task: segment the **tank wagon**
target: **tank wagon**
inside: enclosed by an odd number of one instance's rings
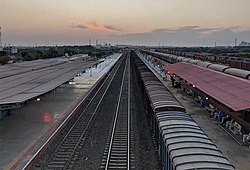
[[[144,104],[148,114],[158,148],[162,169],[167,170],[177,170],[200,169],[210,169],[231,170],[235,169],[234,167],[204,132],[196,123],[186,111],[185,109],[171,93],[134,52],[132,50],[132,63],[134,66],[136,71],[136,75],[139,81],[140,90],[142,95]]]

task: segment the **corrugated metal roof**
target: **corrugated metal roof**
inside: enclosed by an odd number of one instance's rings
[[[159,130],[158,133],[161,141],[160,142],[164,141],[164,145],[160,147],[166,155],[167,164],[173,165],[173,169],[179,170],[188,169],[234,169],[234,166],[229,163],[227,158],[223,156],[222,152],[217,148],[203,131],[193,120],[190,115],[185,114],[187,113],[175,112],[161,112],[156,114],[156,118]]]
[[[0,73],[0,104],[6,104],[19,103],[35,97],[45,93],[51,90],[68,81],[76,75],[91,66],[97,63],[92,61],[91,62],[61,63],[60,65],[56,64],[52,65],[47,65],[47,63],[44,65],[41,64],[36,70],[32,69],[28,70],[24,67],[19,67],[22,69],[6,72],[8,71],[3,71],[10,69],[7,67],[2,68],[3,73],[7,73],[9,75]],[[31,68],[37,67],[36,62],[31,62],[30,67]],[[22,63],[22,66],[29,64],[27,63]],[[36,66],[32,66],[33,63]],[[8,77],[3,77],[6,76]]]
[[[194,85],[205,93],[227,106],[235,111],[243,110],[250,108],[250,81],[239,78],[229,75],[212,70],[194,65],[186,63],[176,63],[164,68],[168,70],[171,69],[176,74],[190,83]]]

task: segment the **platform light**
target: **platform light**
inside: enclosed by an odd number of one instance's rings
[[[197,86],[193,85],[193,89],[194,88]]]
[[[52,119],[51,114],[47,113],[46,112],[43,116],[43,122],[46,123],[50,122]]]
[[[42,99],[38,98],[35,100],[39,101]]]
[[[208,96],[204,99],[208,100],[210,98]]]
[[[167,70],[167,74],[171,75],[173,73],[172,70]]]

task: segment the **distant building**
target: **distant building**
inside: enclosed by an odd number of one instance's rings
[[[106,44],[101,45],[103,44],[96,44],[96,47],[95,45],[96,49],[110,49],[112,47],[111,44],[110,44],[104,43]]]
[[[7,52],[8,56],[12,59],[10,60],[16,61],[18,56],[18,49],[16,47],[12,46],[6,46],[8,47],[4,47],[3,50],[3,51]]]
[[[241,46],[250,46],[250,43],[243,41],[238,45]]]
[[[16,47],[12,46],[8,46],[4,48],[4,52],[5,51],[9,54],[17,54],[18,50]]]
[[[101,49],[102,45],[100,44],[96,44],[95,48],[96,46],[96,49]]]

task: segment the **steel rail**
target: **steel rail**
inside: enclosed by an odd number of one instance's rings
[[[122,57],[121,60],[117,60],[119,61],[117,68],[113,70],[112,71],[104,81],[95,94],[89,102],[85,109],[84,110],[77,119],[75,123],[72,126],[67,134],[60,143],[57,147],[53,153],[55,154],[57,149],[59,149],[61,144],[65,141],[67,137],[80,119],[81,117],[85,112],[95,98],[96,96],[100,91],[104,85],[108,80],[111,76],[111,79],[101,98],[99,102],[86,127],[84,130],[84,132],[79,139],[76,146],[74,148],[70,157],[66,163],[67,164],[71,159],[74,152],[78,146],[81,139],[84,134],[87,130],[101,102],[107,91],[117,72],[122,62]],[[45,149],[51,142],[55,137],[62,129],[72,116],[77,109],[88,96],[91,92],[89,92],[87,96],[84,97],[78,105],[74,109],[71,113],[65,120],[56,130],[49,138],[45,143],[32,158],[22,169],[28,169],[33,165],[30,165],[33,161],[35,159],[37,160],[40,155],[42,154],[41,151]],[[47,166],[48,164],[44,165]]]
[[[109,76],[112,76],[110,81],[109,81],[108,85],[103,94],[96,107],[89,120],[80,137],[79,137],[77,142],[74,148],[71,152],[71,154],[69,158],[66,163],[66,168],[69,163],[69,162],[72,158],[72,156],[76,153],[74,153],[82,139],[89,127],[92,122],[93,119],[95,115],[97,110],[103,99],[106,94],[107,90],[109,89],[110,85],[114,78],[122,62],[120,62],[119,65],[116,70],[115,69],[113,76],[111,73],[108,77],[102,85],[98,90],[98,91],[91,100],[88,105],[78,118],[67,134],[64,138],[62,142],[58,146],[56,150],[64,143],[70,134],[76,126],[79,121],[80,119],[81,121],[81,117],[92,103],[97,95],[98,93],[104,85],[108,80],[110,78]]]
[[[120,106],[122,95],[123,90],[124,86],[125,82],[124,84],[127,69],[131,69],[125,67],[123,74],[123,76],[120,91],[119,95],[118,102],[115,115],[112,131],[108,152],[106,161],[105,166],[105,170],[108,170],[110,165],[110,161],[112,152],[112,149],[114,145],[115,131],[116,131],[119,112]],[[129,169],[129,160],[130,154],[129,155],[130,146],[129,148],[130,143],[128,142],[130,134],[128,133],[130,129],[130,120],[127,120],[127,153],[127,159],[126,157],[127,163],[127,169]],[[127,62],[128,64],[129,59],[127,58],[126,62],[126,66],[128,66]],[[129,109],[127,114],[129,114],[130,110],[130,106],[127,106],[128,108]],[[128,100],[128,105],[130,104],[130,100]],[[130,77],[129,80],[130,82]],[[130,91],[129,89],[128,92]],[[128,55],[129,57],[129,54]]]
[[[130,118],[131,120],[130,116],[131,112],[130,111],[131,107],[130,106],[130,99],[131,95],[130,97],[131,91],[131,79],[130,75],[131,77],[130,70],[131,72],[130,68],[131,70],[130,65],[130,54],[129,52],[128,59],[128,112],[127,110],[128,114],[128,128],[127,126],[128,130],[128,147],[127,145],[128,149],[128,164],[127,169],[129,170],[130,168],[130,125],[131,127]]]

